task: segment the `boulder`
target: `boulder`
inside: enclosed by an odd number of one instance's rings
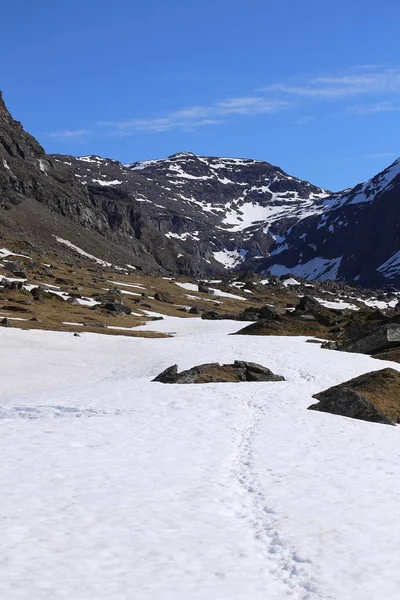
[[[215,311],[206,311],[201,315],[201,319],[208,320],[222,320],[223,316]]]
[[[258,364],[244,361],[234,361],[234,364],[223,364],[215,363],[201,364],[178,374],[178,365],[173,365],[158,375],[153,381],[158,382],[165,383],[188,384],[236,382],[260,382],[283,381],[283,377],[275,374],[269,369]]]
[[[15,277],[27,279],[27,273],[19,263],[13,262],[6,262],[4,268],[12,273]]]
[[[189,314],[201,315],[204,311],[205,310],[200,307],[196,306],[194,306],[189,309]]]
[[[207,286],[207,285],[203,283],[199,283],[198,286],[198,291],[202,293],[211,294],[212,292]]]
[[[156,292],[154,295],[154,299],[160,302],[162,302],[172,304],[174,303],[172,296],[169,293],[165,292]]]
[[[294,311],[292,314],[295,317],[301,317],[304,321],[304,315],[311,315],[320,324],[326,326],[336,325],[339,316],[338,311],[333,312],[322,305],[313,297],[306,295],[301,298]]]
[[[115,313],[122,313],[123,311],[123,307],[121,303],[112,302],[110,301],[111,302],[106,302],[103,306],[104,310]]]
[[[360,376],[316,394],[312,396],[320,402],[307,407],[311,410],[315,410],[367,421],[393,425],[400,422],[400,373],[393,369],[388,368],[368,373]]]
[[[30,311],[22,306],[12,305],[5,305],[1,308],[4,310],[23,313],[29,312]]]
[[[361,328],[357,329],[358,335],[352,339],[348,337],[345,341],[340,344],[337,349],[342,351],[366,354],[372,354],[400,346],[400,324],[396,323],[388,323],[369,328]]]

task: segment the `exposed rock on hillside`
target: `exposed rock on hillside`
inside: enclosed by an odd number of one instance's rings
[[[400,373],[389,368],[363,375],[314,395],[319,402],[310,406],[309,409],[374,422],[394,425],[400,422]]]
[[[168,368],[160,374],[153,380],[154,382],[184,384],[188,384],[236,382],[253,382],[257,381],[262,382],[279,381],[283,381],[284,377],[275,374],[267,368],[255,363],[240,361],[236,361],[232,364],[227,364],[221,365],[217,363],[202,364],[185,371],[178,373],[178,366],[174,365]]]
[[[310,279],[340,279],[369,286],[400,285],[400,252],[399,248],[400,202],[400,158],[389,167],[368,181],[344,192],[334,194],[323,200],[318,211],[297,223],[272,249],[271,256],[260,264],[260,268],[271,268],[273,274],[291,273]]]

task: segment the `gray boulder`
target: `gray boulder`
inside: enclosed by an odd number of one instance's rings
[[[371,329],[367,330],[366,335],[354,339],[347,340],[339,345],[338,349],[343,351],[366,354],[374,354],[395,347],[400,346],[400,324],[396,323],[386,323],[388,324],[379,325]]]
[[[400,373],[393,369],[388,368],[365,374],[316,394],[314,396],[319,402],[308,407],[310,409],[367,421],[393,425],[400,422]]]
[[[163,383],[192,384],[207,383],[260,382],[283,381],[283,377],[275,374],[269,369],[258,364],[244,361],[234,361],[234,364],[224,364],[214,363],[202,364],[178,373],[178,365],[173,365],[158,375],[153,381]]]
[[[169,303],[169,304],[173,304],[173,300],[172,296],[169,293],[165,292],[156,292],[154,295],[154,299],[160,302]]]

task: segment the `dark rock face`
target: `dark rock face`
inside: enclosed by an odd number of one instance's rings
[[[400,324],[396,323],[386,323],[388,324],[379,325],[361,330],[361,334],[353,339],[348,339],[337,346],[337,349],[347,352],[352,352],[366,354],[374,354],[397,347],[400,347]]]
[[[156,292],[154,295],[154,299],[161,302],[172,304],[174,303],[172,296],[169,293],[165,292]]]
[[[310,321],[315,320],[322,325],[330,326],[336,324],[338,313],[330,310],[321,305],[316,299],[310,296],[303,296],[300,300],[293,313],[292,316],[301,318],[303,320]]]
[[[400,373],[392,369],[384,369],[363,375],[314,395],[319,402],[310,406],[309,409],[374,422],[394,425],[400,422]]]
[[[260,263],[261,268],[272,268],[272,272],[279,274],[290,272],[311,279],[338,279],[367,286],[380,287],[400,284],[399,235],[400,211],[400,158],[389,167],[365,183],[358,185],[354,188],[331,196],[322,202],[320,214],[307,217],[295,225],[281,241],[272,248],[271,257]]]
[[[223,319],[222,315],[215,311],[205,311],[201,316],[201,318],[204,320],[221,320]]]
[[[232,364],[221,365],[218,363],[212,363],[199,365],[188,370],[178,373],[178,366],[174,365],[168,368],[156,377],[153,381],[156,382],[167,383],[188,384],[236,382],[253,382],[257,381],[261,382],[284,381],[283,377],[275,374],[267,368],[255,363],[240,361],[236,361]]]
[[[65,257],[77,259],[77,253],[56,239],[67,239],[90,254],[113,264],[132,267],[156,274],[171,273],[199,277],[239,269],[253,273],[246,283],[251,292],[255,272],[263,272],[271,268],[274,275],[288,272],[322,280],[339,279],[371,286],[400,285],[399,235],[400,209],[400,160],[371,180],[348,191],[331,195],[327,191],[290,176],[279,168],[263,161],[196,156],[190,153],[179,153],[164,159],[124,165],[111,159],[94,156],[77,157],[47,154],[37,141],[9,114],[0,94],[0,232],[44,250],[56,249]],[[283,288],[283,282],[276,278],[275,285]]]
[[[156,260],[166,266],[169,246],[175,250],[168,263],[171,271],[199,277],[205,274],[224,272],[228,267],[241,265],[245,269],[251,268],[254,256],[266,255],[275,238],[295,223],[306,211],[316,209],[327,192],[308,183],[289,176],[277,167],[261,161],[197,156],[191,153],[179,153],[164,159],[124,165],[111,159],[95,156],[77,157],[56,155],[52,157],[56,162],[66,164],[72,168],[78,180],[86,185],[89,191],[101,204],[111,228],[116,234],[133,229],[135,238],[146,243],[146,247]],[[246,216],[246,207],[260,206],[260,212],[265,212],[266,220],[252,220]],[[158,232],[149,238],[149,226]],[[277,208],[272,213],[268,207]]]

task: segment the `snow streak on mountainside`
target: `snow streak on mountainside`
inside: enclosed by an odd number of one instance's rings
[[[288,230],[287,234],[278,241],[272,249],[270,257],[260,265],[278,276],[289,272],[310,279],[341,279],[366,285],[400,285],[400,158],[389,167],[365,183],[340,193],[332,195],[323,200],[314,215],[300,221]]]
[[[328,192],[286,174],[280,169],[265,162],[248,159],[203,157],[188,153],[179,153],[165,159],[153,160],[124,165],[118,162],[96,156],[73,157],[56,155],[54,159],[68,165],[74,170],[77,178],[91,189],[95,186],[99,186],[112,197],[121,191],[128,194],[132,201],[140,205],[140,211],[150,219],[157,222],[159,231],[176,244],[178,253],[195,257],[203,268],[214,269],[233,268],[268,254],[269,246],[299,220],[320,211],[321,200],[327,196]]]

